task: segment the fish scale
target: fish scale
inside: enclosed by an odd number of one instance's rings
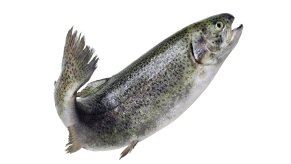
[[[96,56],[91,60],[94,50],[85,44],[84,38],[76,33],[72,33],[72,28],[68,33],[64,53],[61,76],[55,84],[55,100],[58,113],[69,131],[69,141],[67,151],[69,154],[75,152],[82,148],[90,150],[109,150],[127,146],[121,154],[121,158],[127,154],[141,141],[158,131],[172,122],[188,109],[191,105],[207,87],[231,51],[236,45],[239,39],[243,29],[242,25],[235,29],[230,29],[234,18],[231,14],[219,14],[190,25],[182,29],[163,41],[143,55],[123,70],[111,77],[91,82],[82,90],[78,92],[79,88],[88,81],[96,67],[97,61]]]

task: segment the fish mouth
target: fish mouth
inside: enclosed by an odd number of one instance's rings
[[[229,45],[235,46],[237,43],[242,33],[243,28],[243,24],[242,23],[239,27],[235,28],[232,30],[231,29],[231,33],[229,41]]]
[[[242,23],[239,27],[235,28],[234,29],[230,31],[230,35],[228,35],[229,38],[228,39],[225,46],[220,53],[222,54],[219,58],[219,60],[224,61],[225,58],[227,57],[237,44],[239,40],[243,30],[243,26]]]

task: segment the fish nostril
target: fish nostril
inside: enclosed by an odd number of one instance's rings
[[[229,14],[227,14],[227,19],[232,23],[234,21],[235,17],[233,15]]]
[[[222,13],[224,14],[220,14],[225,18],[231,23],[234,21],[235,17],[233,15],[226,13]]]
[[[230,15],[229,14],[229,18],[228,16],[229,20],[234,20],[234,16]]]

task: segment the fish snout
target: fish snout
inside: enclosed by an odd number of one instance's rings
[[[228,20],[230,24],[232,24],[235,18],[233,15],[227,13],[223,13],[225,14],[222,14],[222,18],[223,17],[227,20]]]

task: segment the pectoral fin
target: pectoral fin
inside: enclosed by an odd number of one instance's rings
[[[120,156],[120,160],[122,158],[132,151],[136,145],[139,141],[135,140],[131,142],[130,145],[127,146],[123,151]]]

